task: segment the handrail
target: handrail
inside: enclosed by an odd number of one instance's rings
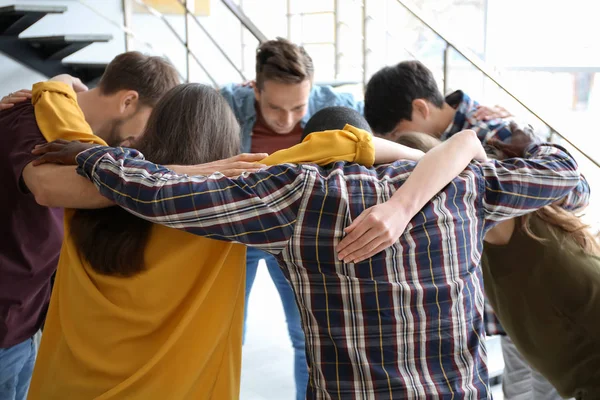
[[[199,59],[197,55],[189,48],[189,44],[187,40],[180,37],[175,28],[166,18],[162,13],[144,2],[144,0],[132,0],[137,4],[146,9],[152,16],[161,20],[167,27],[179,42],[185,47],[188,57],[191,57],[206,75],[215,88],[219,85]],[[80,3],[105,20],[118,28],[126,34],[126,36],[132,38],[154,52],[158,53],[172,63],[169,57],[164,52],[158,51],[151,43],[140,40],[137,36],[134,31],[109,17],[99,10],[84,0],[73,0]],[[243,81],[247,80],[246,76],[237,66],[213,37],[187,7],[184,0],[177,0],[182,8],[187,22],[188,15],[192,19],[240,76]],[[250,22],[247,24],[240,19],[240,21],[257,39],[265,41],[267,37],[261,32]],[[243,18],[248,19],[235,4],[229,5],[227,0],[222,1],[232,12],[238,18]],[[188,64],[187,78],[178,72],[180,78],[184,81],[189,81],[189,61]]]
[[[221,0],[223,4],[227,7],[246,28],[261,44],[267,41],[267,36],[262,33],[256,26],[236,4],[231,0]]]
[[[186,49],[187,55],[192,57],[196,63],[203,71],[212,83],[214,87],[218,87],[218,84],[214,78],[210,74],[195,54],[195,53],[190,50],[188,44],[185,40],[181,38],[175,29],[170,22],[166,19],[164,15],[157,10],[147,4],[142,0],[133,0],[139,5],[143,7],[149,11],[151,15],[158,18],[162,20],[165,25],[169,28],[173,34],[184,47]],[[184,80],[189,81],[189,68],[187,72],[188,77]]]
[[[552,132],[559,136],[580,153],[595,165],[600,168],[600,163],[591,156],[583,151],[568,138],[557,130],[554,126],[541,116],[503,85],[500,80],[492,70],[481,60],[469,50],[462,47],[455,42],[449,39],[447,35],[440,30],[439,27],[436,27],[422,15],[422,11],[415,5],[409,4],[407,0],[397,0],[398,3],[441,39],[445,42],[447,46],[445,52],[444,70],[447,68],[447,55],[451,47],[472,65],[498,86],[502,90],[548,127]]]
[[[244,74],[231,59],[223,49],[217,42],[213,37],[205,28],[200,22],[196,16],[187,8],[186,0],[178,0],[184,9],[186,14],[186,18],[189,16],[203,32],[229,63],[239,74],[243,81],[248,80]]]
[[[74,0],[90,10],[97,15],[118,28],[128,36],[135,40],[154,52],[159,54],[173,64],[167,55],[163,52],[157,49],[150,43],[140,39],[136,33],[130,29],[109,17],[99,10],[93,6],[92,6],[84,0]],[[185,78],[178,72],[181,79],[184,80]]]

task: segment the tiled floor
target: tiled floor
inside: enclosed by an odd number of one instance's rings
[[[250,300],[246,342],[243,351],[243,360],[241,394],[241,400],[295,400],[295,390],[293,378],[293,353],[287,333],[284,316],[277,292],[265,268],[259,267]],[[494,342],[488,344],[488,349],[490,357],[490,369],[501,368],[503,364],[498,342]],[[493,393],[495,400],[502,400],[502,394],[499,387],[495,387]]]

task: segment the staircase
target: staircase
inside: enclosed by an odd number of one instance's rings
[[[51,14],[61,14],[67,11],[67,7],[55,6],[11,5],[0,8],[0,52],[20,63],[46,76],[50,77],[61,74],[68,74],[78,77],[88,86],[94,86],[102,75],[106,67],[104,63],[76,63],[62,61],[67,57],[92,44],[112,41],[112,35],[65,35],[34,37],[21,37],[22,33],[45,16]]]

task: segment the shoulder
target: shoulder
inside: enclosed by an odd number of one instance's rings
[[[357,103],[353,95],[349,93],[339,92],[335,91],[332,86],[324,86],[314,85],[312,89],[311,88],[310,100],[321,103],[321,107],[338,106],[350,106]]]
[[[330,86],[324,86],[314,85],[311,91],[309,99],[308,110],[303,120],[305,124],[313,114],[324,108],[336,106],[341,106],[354,109],[362,114],[364,113],[364,103],[355,99],[353,95],[349,93],[337,92]]]
[[[15,139],[14,143],[26,142],[32,139],[43,141],[43,136],[37,124],[33,105],[28,102],[20,104],[16,104],[13,108],[6,110],[0,111],[0,130],[2,130],[2,136],[6,139],[13,136]]]
[[[253,88],[247,86],[243,86],[239,84],[228,84],[221,87],[219,91],[235,112],[237,117],[241,117],[240,113],[247,113],[254,109],[254,101],[255,97]]]

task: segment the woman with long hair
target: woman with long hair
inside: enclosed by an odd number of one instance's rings
[[[239,374],[244,294],[244,264],[245,250],[243,246],[203,238],[143,221],[117,207],[95,210],[67,210],[64,241],[48,316],[29,394],[29,399],[124,399],[128,398],[149,399],[234,399],[239,395]],[[214,89],[198,84],[186,84],[172,88],[153,110],[144,134],[135,146],[153,161],[165,164],[195,165],[231,157],[239,151],[239,126],[227,103]]]
[[[503,347],[514,346],[534,369],[529,372],[535,382],[544,382],[544,378],[554,386],[560,395],[580,399],[600,399],[600,248],[597,237],[592,234],[588,226],[574,212],[563,209],[560,202],[545,207],[525,216],[501,222],[486,233],[484,241],[482,265],[486,296],[509,337],[503,337]],[[397,142],[426,152],[440,143],[437,139],[422,133],[410,133],[400,137]],[[541,400],[549,398],[548,391],[552,389],[540,384],[532,389],[532,399]],[[499,143],[493,151],[498,159],[508,158],[502,151],[507,145]]]

